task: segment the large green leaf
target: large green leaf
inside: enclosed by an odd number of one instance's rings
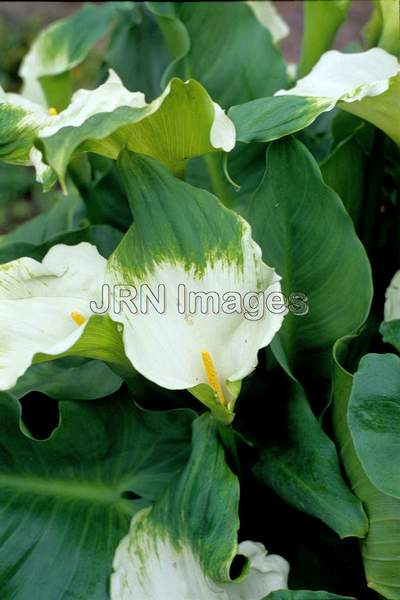
[[[353,222],[357,226],[365,203],[366,189],[366,180],[365,173],[371,145],[370,141],[372,129],[364,122],[348,113],[339,112],[332,121],[332,131],[334,139],[334,146],[322,162],[320,166],[325,183],[334,189],[341,198],[347,211],[352,218]]]
[[[265,262],[275,266],[282,279],[282,287],[286,295],[301,293],[308,298],[308,314],[295,314],[295,302],[290,302],[292,309],[285,318],[283,326],[273,342],[273,348],[282,363],[298,375],[302,364],[313,362],[314,370],[318,366],[327,370],[331,359],[323,352],[332,345],[337,338],[356,329],[366,318],[371,303],[372,289],[370,266],[364,248],[356,236],[351,220],[336,193],[324,184],[318,167],[312,156],[298,140],[287,139],[272,143],[267,152],[267,164],[264,177],[251,202],[247,217],[252,226],[254,239],[260,244]]]
[[[324,52],[330,49],[336,35],[337,31],[347,18],[347,14],[351,5],[351,0],[331,0],[327,2],[323,0],[305,0],[303,4],[304,12],[304,25],[303,42],[298,70],[299,77],[302,77],[308,73]]]
[[[0,482],[0,503],[2,512],[0,558],[0,584],[3,597],[18,600],[31,600],[34,596],[46,600],[58,598],[82,600],[107,600],[113,553],[120,539],[127,531],[130,518],[144,501],[132,501],[136,494],[146,499],[146,503],[158,497],[164,488],[179,472],[186,462],[190,446],[190,426],[194,414],[189,411],[173,411],[162,413],[151,413],[137,408],[132,401],[117,397],[91,403],[65,402],[60,405],[62,424],[48,440],[40,442],[29,438],[20,431],[18,423],[20,412],[19,405],[4,394],[0,397],[1,425]]]
[[[168,52],[161,32],[153,16],[144,3],[137,3],[130,19],[120,19],[120,23],[114,28],[113,36],[105,57],[106,64],[118,73],[126,87],[131,90],[139,90],[144,93],[148,101],[153,99],[161,93],[161,79],[168,63]]]
[[[334,356],[333,389],[334,393],[333,418],[335,433],[340,449],[342,459],[353,490],[363,503],[369,520],[369,528],[367,536],[361,543],[363,561],[369,587],[391,600],[400,600],[400,500],[381,492],[369,479],[356,453],[348,423],[353,381],[352,375],[345,367],[351,352],[352,336],[338,341],[334,349]]]
[[[371,353],[362,359],[358,370],[354,376],[353,385],[348,414],[348,423],[357,455],[370,481],[381,491],[390,496],[400,498],[400,470],[398,464],[400,457],[400,358],[392,354],[379,355]]]
[[[342,537],[354,536],[363,537],[367,530],[367,520],[360,503],[347,487],[341,475],[337,454],[333,443],[324,432],[312,412],[302,387],[295,383],[283,382],[279,387],[284,397],[289,398],[285,415],[282,419],[285,425],[272,441],[267,442],[255,469],[256,475],[286,501],[299,509],[320,519],[333,529]]]
[[[285,63],[279,51],[274,44],[269,30],[259,22],[254,12],[246,2],[227,3],[223,2],[200,2],[164,3],[150,2],[150,7],[156,15],[167,42],[173,60],[165,76],[177,75],[184,78],[193,77],[202,83],[216,101],[226,108],[234,104],[242,103],[263,96],[269,96],[285,85],[287,80]]]

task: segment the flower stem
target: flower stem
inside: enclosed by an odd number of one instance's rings
[[[204,158],[207,168],[213,192],[221,201],[225,206],[230,207],[231,203],[231,198],[227,188],[227,182],[226,182],[221,163],[221,157],[220,153],[211,153],[204,156]]]

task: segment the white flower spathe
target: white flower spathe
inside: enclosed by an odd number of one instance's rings
[[[91,315],[90,301],[99,299],[101,292],[101,283],[104,279],[106,261],[91,244],[84,242],[74,246],[56,245],[47,253],[42,262],[26,257],[18,259],[0,266],[0,327],[1,331],[0,352],[0,390],[10,389],[31,364],[35,355],[39,353],[57,355],[67,351],[76,343],[83,333],[87,322]]]
[[[388,321],[400,319],[400,271],[397,271],[393,277],[387,289],[385,294],[384,315],[384,320]]]
[[[250,226],[243,220],[242,250],[243,264],[241,270],[236,263],[229,264],[222,259],[208,265],[200,277],[194,269],[187,270],[183,265],[166,263],[156,266],[145,282],[154,293],[163,285],[166,302],[166,311],[152,310],[151,316],[143,312],[133,313],[128,310],[110,311],[110,317],[124,326],[123,337],[126,355],[137,370],[148,379],[167,389],[190,389],[202,384],[210,384],[210,373],[202,358],[206,352],[221,385],[226,404],[230,403],[231,395],[226,383],[240,381],[256,368],[258,351],[269,344],[283,323],[284,315],[271,312],[266,306],[267,296],[281,293],[280,276],[262,261],[261,250],[251,237]],[[233,293],[242,300],[249,294],[259,293],[258,306],[265,308],[259,314],[255,309],[253,318],[243,309],[228,309],[228,302],[223,307],[223,299]],[[108,281],[111,286],[124,284],[141,285],[136,281],[123,281],[116,265],[111,261],[108,268]],[[198,307],[194,312],[191,302],[197,295],[203,294],[203,312]],[[210,299],[205,301],[204,296],[211,293]]]
[[[285,559],[277,555],[268,555],[263,544],[247,541],[240,543],[237,552],[250,560],[247,574],[239,580],[226,583],[216,583],[204,574],[199,561],[187,543],[174,544],[167,535],[158,536],[152,528],[142,528],[137,533],[136,526],[145,520],[148,513],[147,509],[141,511],[132,519],[130,531],[122,540],[117,548],[113,563],[113,573],[111,579],[111,600],[171,600],[260,600],[274,591],[287,588],[289,565]]]
[[[332,106],[325,110],[329,110],[339,101],[350,103],[362,100],[363,98],[378,96],[388,90],[391,79],[400,73],[400,64],[396,57],[379,48],[373,48],[367,51],[359,53],[344,53],[333,49],[323,54],[310,73],[298,81],[294,87],[288,90],[280,90],[274,95],[291,95],[327,98],[332,100]]]

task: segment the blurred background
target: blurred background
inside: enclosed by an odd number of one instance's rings
[[[84,3],[78,2],[0,2],[0,85],[7,91],[18,92],[20,87],[18,72],[19,66],[32,41],[43,26],[55,20],[73,14]],[[0,235],[12,230],[15,226],[31,218],[48,207],[54,199],[54,192],[44,194],[39,185],[35,185],[33,168],[0,165]],[[288,62],[297,62],[300,55],[303,24],[303,2],[299,0],[274,0],[275,7],[290,27],[290,34],[282,43],[281,48]],[[372,5],[371,0],[353,0],[349,16],[345,24],[341,27],[335,40],[334,47],[342,50],[350,43],[361,42],[360,32],[370,16]],[[90,74],[98,68],[101,54],[95,50],[78,75],[82,86],[91,80]]]

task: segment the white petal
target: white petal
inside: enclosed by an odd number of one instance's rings
[[[238,553],[249,558],[250,564],[250,569],[246,578],[236,583],[227,584],[220,586],[228,591],[230,600],[259,600],[276,590],[287,589],[288,585],[289,563],[282,557],[278,555],[268,555],[263,544],[250,541],[240,543]]]
[[[226,152],[230,152],[234,148],[236,139],[236,133],[234,124],[221,107],[216,103],[214,103],[215,115],[210,134],[210,141],[212,146],[217,149],[222,149]]]
[[[167,532],[158,532],[146,523],[149,508],[137,514],[132,520],[129,534],[120,542],[114,557],[113,568],[114,572],[111,578],[111,600],[177,600],[261,600],[272,591],[287,588],[288,564],[282,557],[273,555],[267,557],[264,545],[251,542],[245,542],[239,546],[239,552],[249,558],[250,566],[248,573],[242,581],[223,584],[215,583],[203,573],[198,560],[189,546],[184,542],[177,544],[171,542]]]
[[[5,93],[0,87],[0,102],[4,102],[11,105],[17,106],[21,108],[25,109],[26,112],[31,114],[34,120],[41,125],[50,122],[51,118],[48,114],[47,109],[39,103],[32,101],[22,95],[13,93]]]
[[[78,326],[70,314],[77,311],[87,320],[92,315],[89,304],[91,300],[99,300],[106,262],[93,245],[84,243],[74,246],[56,245],[50,250],[41,263],[30,258],[22,258],[0,266],[0,329],[2,333],[0,345],[0,389],[5,390],[13,386],[30,365],[35,354],[40,353],[55,355],[67,351],[81,337],[86,325]]]
[[[393,320],[400,319],[400,271],[397,271],[393,277],[391,281],[389,286],[386,291],[385,298],[386,298],[384,308],[384,320],[389,321]]]
[[[331,98],[334,105],[339,100],[349,103],[371,96],[376,96],[385,92],[389,88],[390,79],[400,73],[400,65],[398,59],[379,48],[373,48],[365,52],[359,53],[344,53],[334,50],[325,52],[309,74],[297,82],[296,86],[288,90],[280,90],[275,95],[283,95],[288,94],[292,95]]]
[[[211,600],[215,599],[226,600],[230,599],[227,592],[221,589],[204,575],[198,562],[194,556],[189,546],[183,545],[178,551],[168,539],[156,539],[145,531],[141,530],[137,538],[126,536],[118,547],[114,559],[113,566],[114,572],[111,578],[111,600],[133,600],[139,598],[143,600]]]
[[[88,90],[82,89],[75,92],[68,107],[58,115],[52,118],[50,124],[41,131],[40,137],[45,138],[53,135],[62,128],[67,127],[79,127],[90,117],[99,113],[106,113],[114,111],[117,107],[126,106],[136,108],[146,107],[144,94],[140,92],[131,92],[125,88],[118,75],[110,69],[107,81],[94,90]]]
[[[286,22],[282,18],[271,1],[265,0],[248,0],[247,3],[253,11],[257,19],[264,27],[270,31],[274,43],[277,43],[289,35],[290,30]]]
[[[42,184],[45,191],[51,187],[56,181],[56,176],[51,167],[50,167],[43,162],[43,157],[41,152],[36,148],[32,147],[29,156],[31,163],[34,167],[36,172],[36,181]]]
[[[110,317],[124,325],[123,335],[126,354],[136,369],[147,378],[168,389],[187,389],[202,383],[208,383],[201,357],[201,352],[206,351],[210,354],[221,382],[241,380],[255,368],[259,349],[269,344],[283,323],[283,315],[261,309],[266,297],[273,292],[280,292],[280,278],[273,269],[262,263],[260,247],[251,239],[250,228],[247,223],[243,222],[242,250],[243,254],[243,270],[235,263],[218,260],[207,268],[200,278],[193,267],[187,271],[182,264],[161,263],[147,278],[148,287],[157,295],[159,285],[165,286],[165,311],[160,313],[151,307],[147,315],[141,310],[136,315],[123,308],[120,314],[112,311]],[[260,292],[260,311],[253,314],[258,317],[255,321],[248,319],[249,311],[243,310],[239,313],[227,314],[222,309],[223,295],[235,291],[242,300],[247,292]],[[183,285],[188,294],[199,292],[215,292],[221,303],[213,312],[211,304],[207,313],[190,311],[188,303],[178,305],[178,291],[183,289]],[[140,293],[140,282],[135,281],[123,282],[112,266],[109,275],[111,285],[124,283],[136,286]]]

